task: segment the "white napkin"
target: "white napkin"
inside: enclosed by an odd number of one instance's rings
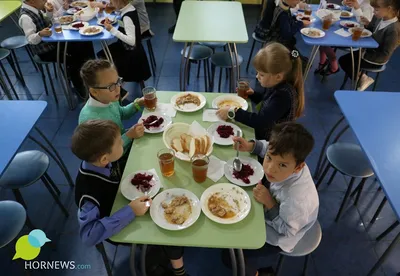
[[[215,109],[204,109],[203,112],[203,121],[208,122],[217,122],[222,120],[216,115],[217,110]]]
[[[156,108],[155,112],[158,112],[163,113],[172,118],[173,117],[175,117],[177,112],[176,109],[173,108],[172,104],[166,103],[158,103]]]
[[[207,177],[214,181],[215,182],[219,181],[224,175],[224,167],[226,163],[227,162],[223,161],[212,155],[209,157],[210,161],[208,167],[207,173]]]
[[[347,37],[351,36],[351,34],[342,28],[334,32],[335,33],[338,35],[342,36],[343,37]]]
[[[197,137],[206,135],[207,133],[206,129],[200,125],[197,121],[193,121],[189,128],[188,134],[194,137]]]
[[[160,182],[160,188],[163,189],[164,188],[162,183],[161,180],[161,179],[158,175],[155,169],[154,168],[147,171],[157,176]]]

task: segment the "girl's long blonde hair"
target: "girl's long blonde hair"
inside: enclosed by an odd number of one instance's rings
[[[304,86],[302,70],[302,62],[298,52],[291,53],[285,46],[279,43],[273,42],[268,44],[257,53],[253,61],[253,64],[256,70],[265,73],[276,74],[283,73],[285,80],[293,86],[297,93],[297,105],[295,109],[295,115],[296,119],[302,116],[304,109],[305,102],[304,95]]]

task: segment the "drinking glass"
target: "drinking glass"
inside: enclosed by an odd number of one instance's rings
[[[304,12],[305,15],[310,16],[311,16],[312,12],[312,10],[311,6],[307,4],[305,7]]]
[[[246,93],[249,88],[250,88],[250,84],[248,80],[246,79],[239,79],[237,82],[237,90],[238,96],[243,97],[241,98],[247,99],[248,97],[247,93]]]
[[[168,177],[172,176],[174,173],[174,166],[175,152],[171,149],[161,149],[157,154],[158,159],[161,172],[164,175],[162,176]]]
[[[359,40],[361,37],[364,30],[364,27],[362,26],[358,26],[360,27],[353,27],[352,30],[352,40],[355,41]]]
[[[54,18],[53,21],[54,31],[57,33],[62,33],[62,27],[60,21],[60,19],[58,18]]]
[[[192,170],[194,180],[198,183],[201,183],[205,181],[207,177],[207,173],[208,169],[209,159],[206,155],[200,154],[196,154],[191,158]]]
[[[156,108],[157,103],[156,90],[154,87],[145,87],[142,91],[144,98],[144,105],[146,109],[150,111],[154,111]]]

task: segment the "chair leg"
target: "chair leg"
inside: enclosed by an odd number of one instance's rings
[[[204,78],[204,82],[205,86],[204,88],[205,90],[203,91],[207,92],[207,67],[206,60],[203,60],[203,64]]]
[[[152,74],[155,78],[156,74],[155,67],[156,67],[154,55],[152,49],[151,43],[150,40],[147,40],[148,53],[149,53],[150,65],[152,72]]]
[[[188,68],[188,73],[187,84],[188,86],[190,82],[191,68],[191,62],[189,59]]]
[[[16,98],[17,99],[19,100],[18,94],[17,93],[10,78],[9,77],[6,70],[5,69],[1,61],[0,64],[1,70],[2,70],[4,75],[10,86],[10,87],[14,94]]]
[[[305,276],[307,274],[307,270],[308,266],[309,258],[310,255],[306,255],[305,258],[304,266],[303,268],[302,275]]]
[[[360,183],[358,187],[358,192],[356,198],[354,202],[355,207],[356,206],[358,202],[360,197],[365,183],[367,179],[368,178],[363,178]]]
[[[201,66],[201,62],[199,59],[198,63],[197,74],[197,78],[199,78]]]
[[[41,65],[37,65],[39,66],[39,70],[41,74],[42,79],[44,86],[46,95],[49,95],[48,90],[46,79],[44,72],[44,69],[42,65],[40,64]]]
[[[343,90],[343,88],[344,88],[346,84],[348,79],[348,75],[346,74],[345,74],[344,79],[342,85],[341,85],[339,90]]]
[[[327,173],[331,166],[329,163],[328,163],[325,168],[322,175],[321,176],[318,181],[316,185],[316,189],[318,189]],[[335,170],[336,172],[336,169]]]
[[[379,71],[376,75],[376,77],[373,87],[372,91],[375,91],[376,89],[376,88],[380,74],[380,73]]]
[[[18,71],[19,78],[18,76],[16,77],[20,80],[24,87],[26,87],[26,84],[24,79],[23,76],[21,69],[19,65],[18,60],[15,54],[14,50],[11,50],[11,54],[12,58],[14,61],[14,63]]]
[[[57,69],[56,68],[56,63],[53,63],[53,72],[56,80],[57,79],[58,79]]]
[[[349,184],[348,188],[345,194],[345,196],[342,202],[336,217],[335,220],[336,223],[339,219],[347,202],[347,200],[349,196],[353,186],[355,179],[356,178],[352,177]]]
[[[20,189],[12,189],[12,190],[17,202],[20,203],[27,211],[27,206],[24,200],[20,191],[18,190]]]
[[[59,198],[56,194],[51,186],[51,185],[46,178],[47,177],[41,177],[42,182],[43,182],[50,193],[57,204],[66,217],[69,217],[69,214],[67,210],[62,203]],[[47,176],[48,178],[48,175]]]
[[[388,234],[396,228],[400,223],[399,221],[396,221],[382,233],[376,238],[376,241],[380,241],[381,240]]]
[[[222,76],[222,70],[223,72],[222,68],[220,68],[219,77],[218,92],[221,92],[221,88]]]
[[[45,177],[48,182],[50,185],[54,190],[57,194],[59,197],[61,193],[61,191],[59,189],[47,173],[46,173],[42,176]]]
[[[209,61],[208,59],[204,61],[207,75],[208,86],[205,88],[207,89],[206,92],[210,91],[209,88],[211,85],[211,75],[209,65]]]
[[[337,170],[335,169],[332,174],[327,183],[328,187],[330,185],[334,178],[337,172]]]
[[[284,257],[284,255],[280,254],[279,255],[278,263],[277,265],[275,273],[276,275],[277,276],[279,275],[279,271],[280,272],[283,265]]]
[[[210,92],[214,92],[214,84],[215,74],[215,70],[216,68],[214,64],[211,64],[211,77],[210,88]]]
[[[156,69],[157,66],[154,53],[152,45],[151,40],[148,40],[148,47],[149,51],[151,54],[153,64]]]
[[[2,77],[1,73],[0,76],[0,86],[3,90],[4,94],[6,95],[9,100],[13,100],[12,96],[10,92],[7,87],[7,85]]]
[[[248,72],[250,61],[251,60],[255,45],[255,41],[256,42],[254,39],[252,45],[248,60],[246,67],[246,72]]]
[[[52,90],[54,98],[56,103],[58,103],[58,99],[56,94],[53,82],[52,77],[50,73],[50,70],[48,65],[46,64],[45,66],[48,77]]]
[[[32,63],[36,71],[39,71],[38,67],[35,62],[34,62],[32,53],[29,47],[29,45],[25,47],[25,48]]]
[[[387,200],[386,196],[385,196],[378,207],[377,210],[374,215],[370,222],[371,225],[375,222],[380,213],[384,206]]]
[[[104,264],[106,268],[107,274],[108,276],[112,276],[112,270],[107,256],[106,253],[104,246],[104,245],[102,242],[98,244],[97,243],[96,248],[100,253],[102,257]]]

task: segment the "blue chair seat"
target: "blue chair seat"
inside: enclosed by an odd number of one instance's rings
[[[351,177],[365,178],[373,175],[374,173],[368,160],[364,153],[359,145],[350,143],[336,143],[329,146],[327,150],[326,155],[329,161],[336,169],[342,173]]]
[[[362,71],[370,72],[375,73],[379,73],[385,71],[386,67],[386,64],[382,65],[381,67],[372,69],[370,68],[361,68]]]
[[[262,43],[266,43],[266,40],[260,38],[256,36],[256,35],[253,31],[252,36],[252,38],[256,41]]]
[[[0,47],[0,61],[6,58],[10,55],[10,51],[7,49],[1,49]]]
[[[19,153],[13,159],[1,178],[0,179],[0,187],[8,189],[17,189],[28,186],[39,180],[47,170],[50,164],[48,156],[40,151],[33,150]]]
[[[215,66],[225,68],[231,68],[232,66],[232,61],[229,52],[220,52],[213,54],[211,58],[211,61]],[[239,66],[242,64],[243,60],[242,56],[238,55],[238,64]],[[235,58],[234,56],[233,54],[233,58]]]
[[[208,48],[210,47],[199,45],[194,45],[191,53],[190,60],[203,60],[209,58],[213,53],[212,49]],[[186,50],[185,57],[186,59],[188,55],[189,47]],[[181,55],[183,54],[183,50],[181,50]]]
[[[228,43],[224,42],[201,42],[198,44],[202,45],[215,49],[215,48],[219,48],[223,47]]]
[[[7,201],[0,201],[0,222],[1,220],[0,229],[0,248],[4,247],[10,242],[16,238],[22,229],[25,224],[26,218],[26,212],[23,206],[17,202],[13,201]]]
[[[7,49],[16,49],[27,46],[28,44],[28,42],[25,36],[14,36],[6,39],[1,42],[0,46]]]

